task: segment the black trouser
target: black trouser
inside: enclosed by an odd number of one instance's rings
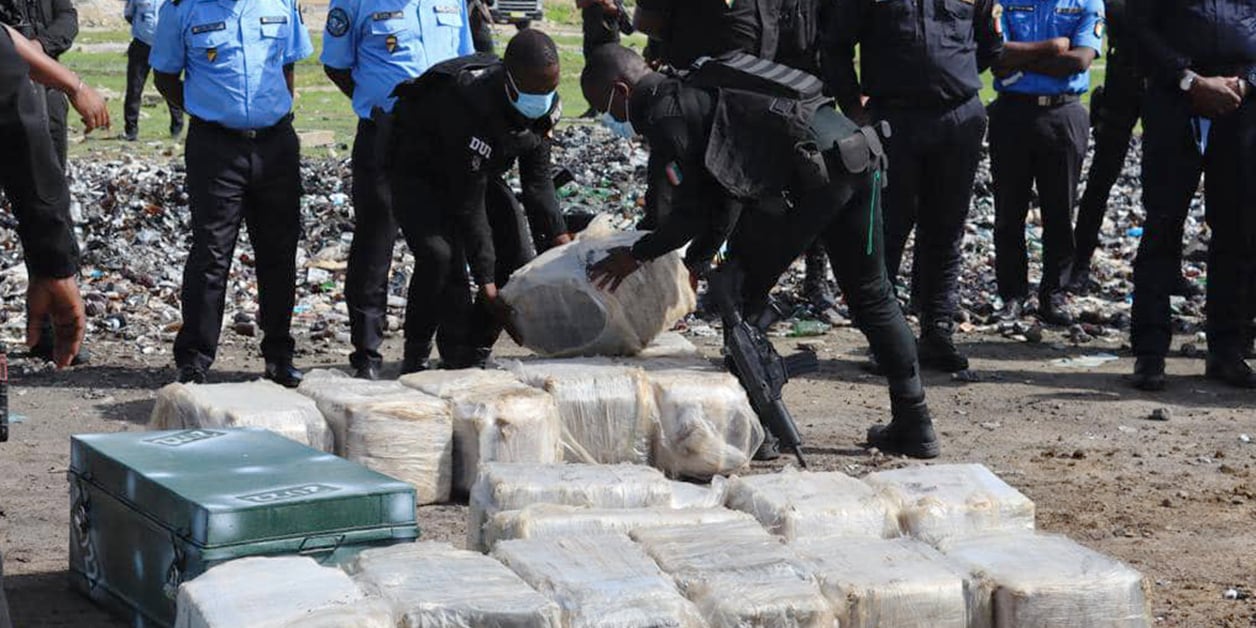
[[[0,628],[12,628],[12,623],[3,587],[3,559],[0,555]]]
[[[301,231],[300,202],[299,142],[289,118],[252,138],[193,118],[187,138],[185,156],[192,234],[191,248],[184,272],[182,292],[183,325],[174,343],[176,365],[208,369],[214,360],[221,330],[227,282],[241,223],[246,224],[253,245],[259,297],[259,320],[264,336],[260,349],[267,362],[291,361],[295,343],[289,332],[295,298],[296,252]]]
[[[995,231],[996,271],[999,294],[1004,300],[1027,297],[1029,288],[1025,225],[1033,190],[1036,184],[1041,208],[1043,227],[1043,272],[1039,290],[1040,297],[1046,297],[1058,291],[1067,283],[1071,269],[1073,252],[1071,217],[1087,141],[1087,110],[1077,101],[1055,106],[1042,106],[1001,96],[989,108],[990,130],[989,136],[996,217]]]
[[[378,349],[382,342],[386,325],[388,286],[393,250],[399,231],[392,209],[389,177],[386,169],[380,167],[376,123],[371,120],[360,119],[352,155],[352,196],[354,207],[354,235],[350,249],[345,289],[353,348],[350,361],[355,368],[373,365],[378,367],[383,361]]]
[[[889,162],[889,184],[885,191],[885,265],[891,279],[898,277],[905,245],[914,227],[917,234],[911,284],[913,300],[922,317],[922,329],[937,321],[951,322],[956,312],[958,281],[961,268],[961,245],[982,143],[987,125],[987,116],[979,97],[975,96],[954,106],[934,109],[873,106],[878,117],[890,124],[892,133],[887,142],[886,151]]]
[[[127,51],[127,78],[124,105],[124,114],[125,132],[129,134],[138,132],[138,124],[143,92],[150,71],[149,58],[151,46],[137,39],[133,39]],[[183,127],[183,111],[167,101],[170,118],[170,130],[173,135]]]
[[[65,94],[49,86],[46,90],[46,104],[49,130],[56,156],[62,172],[64,172],[67,164],[68,136],[67,121],[69,106],[68,100]]]
[[[1201,173],[1205,174],[1205,215],[1211,234],[1208,257],[1206,324],[1209,353],[1221,359],[1242,356],[1245,318],[1250,307],[1256,244],[1256,107],[1249,99],[1238,111],[1213,121],[1205,155],[1200,155],[1191,122],[1192,115],[1185,96],[1171,87],[1150,87],[1143,108],[1143,202],[1146,213],[1144,229],[1134,266],[1134,295],[1131,336],[1134,353],[1140,357],[1162,357],[1167,354],[1172,336],[1170,293],[1177,280],[1184,222]]]
[[[607,17],[602,6],[595,3],[582,9],[582,42],[584,55],[587,57],[591,51],[602,45],[620,42],[620,34],[617,21]]]
[[[485,17],[485,11],[480,4],[488,0],[468,0],[468,16],[470,23],[469,27],[472,35],[473,45],[476,52],[490,53],[494,52],[493,34],[490,20]]]
[[[1075,260],[1080,264],[1088,264],[1098,244],[1098,236],[1106,210],[1111,190],[1122,170],[1134,127],[1139,119],[1144,91],[1143,79],[1132,65],[1126,62],[1120,53],[1109,54],[1104,85],[1092,94],[1090,116],[1095,147],[1085,189],[1078,207],[1074,238],[1076,247]]]
[[[503,328],[483,300],[472,301],[464,247],[452,212],[458,199],[452,199],[438,187],[418,176],[409,175],[402,188],[405,197],[398,193],[394,211],[408,245],[415,257],[415,268],[409,287],[405,320],[405,363],[416,366],[429,357],[435,335],[445,366],[453,368],[469,366],[486,358]],[[495,283],[501,289],[512,272],[535,256],[525,216],[513,192],[501,177],[490,179],[485,195],[485,206],[492,231],[496,260]]]

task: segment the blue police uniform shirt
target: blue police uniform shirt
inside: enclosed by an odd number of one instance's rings
[[[399,83],[418,76],[431,66],[448,59],[469,54],[474,51],[465,0],[332,0],[326,25],[321,62],[331,68],[351,71],[354,82],[353,107],[359,118],[370,118],[374,106],[390,113],[395,102],[391,92]]]
[[[155,41],[149,63],[155,71],[172,74],[184,73],[184,107],[192,116],[235,129],[259,129],[273,126],[291,111],[292,100],[282,68],[310,56],[314,50],[295,0],[184,0],[168,3],[161,7]]]
[[[1062,37],[1069,38],[1073,47],[1089,47],[1101,53],[1104,30],[1104,8],[1102,0],[1005,0],[1001,6],[1000,29],[1006,41],[1033,42]],[[1040,95],[1081,94],[1089,89],[1089,71],[1065,77],[1054,77],[1032,72],[1018,72],[1005,79],[995,79],[995,89],[1000,92]]]
[[[130,21],[132,37],[150,46],[153,46],[158,19],[158,12],[161,5],[165,4],[165,0],[127,0],[124,11],[124,16]]]

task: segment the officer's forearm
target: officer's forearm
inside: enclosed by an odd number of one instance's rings
[[[160,93],[166,101],[182,110],[185,110],[184,101],[184,95],[183,82],[179,75],[154,71],[154,83]]]
[[[288,64],[283,66],[283,72],[287,88],[291,96],[295,97],[295,87],[294,64]]]
[[[1033,72],[1059,78],[1068,77],[1088,70],[1096,54],[1093,49],[1082,47],[1073,49],[1065,53],[1049,58],[1040,60],[1029,65],[1026,69]]]
[[[1031,70],[1030,66],[1040,61],[1055,56],[1059,51],[1053,39],[1033,42],[1006,42],[1003,47],[1003,51],[995,65],[996,70],[1008,71],[1025,70]]]
[[[30,67],[30,78],[36,82],[63,92],[72,96],[77,90],[81,82],[76,74],[45,53],[38,44],[23,37],[15,30],[8,26],[4,25],[12,40],[17,53]]]
[[[340,69],[328,66],[324,66],[325,73],[329,80],[346,96],[352,99],[355,87],[350,70]]]

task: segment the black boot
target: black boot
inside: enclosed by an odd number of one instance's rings
[[[966,356],[958,351],[953,342],[953,324],[949,322],[935,322],[922,325],[922,335],[917,344],[918,358],[921,366],[949,373],[963,371],[969,369],[969,362]]]
[[[1084,260],[1079,256],[1074,262],[1069,281],[1066,290],[1074,295],[1083,296],[1088,294],[1090,290],[1091,278],[1090,256],[1085,257]]]
[[[1134,371],[1130,379],[1132,385],[1136,388],[1146,391],[1163,391],[1166,385],[1165,374],[1165,362],[1163,357],[1138,357],[1136,361]]]
[[[1245,389],[1256,389],[1256,373],[1240,355],[1226,356],[1216,356],[1210,355],[1207,360],[1206,371],[1206,377],[1226,384],[1233,387]]]
[[[263,377],[286,388],[295,388],[299,386],[303,379],[303,373],[294,366],[290,358],[273,361],[266,361]]]
[[[803,295],[807,302],[817,314],[821,314],[836,306],[836,297],[827,278],[828,272],[827,256],[822,248],[813,247],[809,249],[805,258],[805,275],[803,285]]]
[[[765,436],[764,440],[756,451],[753,456],[753,460],[758,461],[768,461],[775,460],[781,457],[779,441],[775,436],[765,429]]]
[[[936,458],[940,453],[940,449],[927,405],[923,398],[912,400],[892,400],[892,421],[887,425],[875,425],[869,428],[867,436],[868,445],[874,447],[887,454],[897,454],[920,459]]]

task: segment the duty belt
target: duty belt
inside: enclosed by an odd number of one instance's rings
[[[201,127],[250,140],[262,139],[276,132],[290,127],[294,115],[290,113],[281,118],[275,125],[258,129],[236,129],[225,126],[220,123],[204,120],[194,116],[191,117],[192,125]]]
[[[1017,103],[1028,104],[1040,107],[1054,107],[1080,101],[1080,95],[1076,94],[1035,95],[1004,92],[998,96],[999,99]]]

